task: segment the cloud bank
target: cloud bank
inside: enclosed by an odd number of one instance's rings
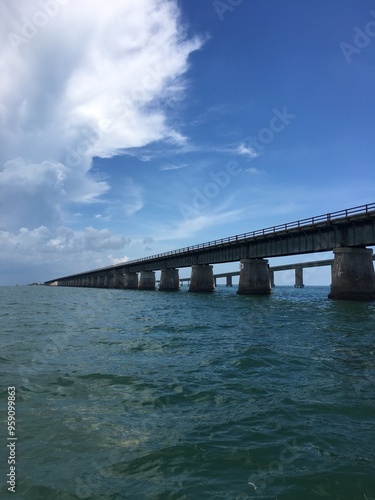
[[[3,244],[2,265],[11,257],[25,259],[25,253],[38,255],[52,248],[68,251],[86,244],[87,248],[99,251],[90,235],[96,234],[94,228],[75,233],[73,229],[66,228],[67,213],[74,204],[74,212],[80,211],[78,204],[89,204],[101,199],[111,188],[107,180],[99,180],[91,173],[93,157],[109,158],[129,148],[138,148],[155,141],[167,141],[183,145],[185,139],[169,120],[164,103],[178,97],[184,89],[184,73],[188,70],[188,56],[202,45],[199,39],[188,39],[182,27],[176,3],[168,0],[125,0],[121,2],[52,0],[31,1],[27,0],[4,0],[1,7],[2,51],[0,66],[3,79],[0,89],[0,131],[4,142],[0,151],[0,240]],[[125,246],[128,240],[105,234],[105,247],[109,251]],[[137,192],[130,194],[124,208],[130,213],[142,207]]]

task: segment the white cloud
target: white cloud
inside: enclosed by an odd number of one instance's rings
[[[205,213],[189,219],[185,219],[171,230],[171,228],[158,228],[158,233],[154,240],[166,240],[183,239],[191,237],[198,234],[204,230],[213,228],[213,227],[222,225],[226,223],[235,221],[241,218],[242,209],[224,211],[224,205],[209,213]],[[203,236],[203,242],[204,240],[204,234]]]
[[[74,231],[64,226],[59,227],[53,231],[44,226],[33,229],[21,228],[17,232],[0,231],[0,246],[2,250],[0,257],[0,262],[4,265],[21,261],[30,265],[40,264],[54,264],[60,262],[63,258],[71,267],[83,266],[87,268],[90,262],[104,251],[113,250],[121,250],[131,242],[129,238],[115,236],[107,229],[98,230],[90,226],[81,231]]]
[[[135,183],[134,179],[127,178],[122,188],[121,193],[121,197],[119,203],[122,207],[125,214],[129,216],[134,214],[143,208],[144,204],[143,199],[143,190],[141,186]]]
[[[109,181],[96,178],[90,171],[94,155],[107,158],[133,148],[139,148],[155,141],[167,141],[180,146],[186,143],[186,137],[170,125],[164,103],[180,96],[184,89],[183,75],[187,71],[189,54],[203,44],[199,39],[186,39],[176,3],[168,0],[145,0],[114,2],[98,0],[41,0],[37,2],[4,0],[0,8],[0,26],[4,37],[0,59],[2,82],[0,89],[0,133],[4,140],[0,153],[0,228],[3,241],[6,234],[8,249],[13,245],[20,260],[27,258],[28,248],[23,242],[37,244],[40,256],[44,251],[73,251],[77,246],[88,250],[103,250],[107,245],[115,245],[115,237],[87,230],[63,235],[57,228],[64,225],[70,211],[77,222],[80,209],[77,205],[98,202],[110,189]],[[133,214],[143,207],[142,190],[136,185],[124,189],[120,204],[126,214]],[[100,248],[98,238],[105,243]],[[144,156],[144,162],[152,158]],[[22,247],[24,256],[19,251]]]
[[[185,168],[189,165],[186,164],[176,165],[168,164],[170,165],[165,165],[161,167],[160,168],[161,171],[176,170],[183,169],[181,168]]]
[[[188,67],[187,58],[192,51],[198,49],[201,43],[198,39],[185,40],[178,21],[178,12],[174,3],[168,1],[148,0],[110,4],[97,0],[86,2],[70,2],[60,8],[58,13],[25,44],[20,45],[15,51],[9,39],[9,32],[22,34],[25,19],[33,20],[36,5],[26,0],[19,0],[16,8],[5,11],[5,29],[8,29],[8,43],[3,47],[2,68],[7,69],[0,93],[3,112],[2,130],[10,141],[1,156],[6,160],[12,159],[17,151],[27,153],[26,157],[37,162],[53,158],[74,167],[88,165],[93,155],[108,157],[125,148],[144,146],[153,140],[168,139],[182,144],[186,140],[179,132],[169,127],[162,107],[154,105],[184,88],[179,80]],[[12,2],[8,0],[5,5],[10,7]]]
[[[120,264],[129,261],[129,257],[127,256],[122,257],[118,258],[114,257],[113,255],[109,255],[108,257],[112,265]]]
[[[243,143],[242,143],[237,147],[236,152],[241,155],[247,156],[252,159],[253,159],[259,156],[259,154],[256,150],[251,147],[247,146]]]

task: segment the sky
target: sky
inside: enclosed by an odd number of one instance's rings
[[[106,1],[95,0],[2,0],[0,10],[1,55],[0,118],[0,285],[14,285],[47,280],[316,215],[374,202],[375,161],[375,3],[371,0],[141,0]],[[306,270],[306,284],[330,284],[329,267]],[[330,258],[332,253],[270,259],[270,265]],[[238,270],[238,263],[215,266],[214,271]],[[293,275],[288,273],[279,279],[280,284],[293,284]],[[181,270],[181,277],[189,276],[189,269]]]

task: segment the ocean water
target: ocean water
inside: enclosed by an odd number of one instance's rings
[[[375,494],[375,304],[328,301],[328,287],[276,287],[269,297],[237,296],[235,288],[218,287],[214,294],[189,294],[185,288],[178,293],[53,287],[0,287],[0,498],[47,499],[150,499],[154,500],[217,499],[257,499],[302,500],[317,499],[374,500]],[[16,493],[8,492],[7,406],[8,386],[16,387]]]

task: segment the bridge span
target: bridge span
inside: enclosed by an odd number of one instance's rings
[[[240,262],[238,294],[270,294],[272,286],[272,267],[270,271],[267,258],[333,251],[332,280],[330,298],[356,300],[375,300],[375,280],[372,251],[365,246],[375,246],[375,203],[364,205],[275,226],[183,248],[111,266],[62,277],[45,282],[46,285],[97,287],[154,290],[156,286],[155,271],[161,270],[159,290],[179,290],[180,284],[178,268],[192,267],[189,292],[213,292],[214,288],[213,264],[233,262]],[[298,265],[298,271],[308,265]]]
[[[303,275],[303,271],[305,268],[326,267],[330,266],[332,268],[333,263],[335,259],[327,259],[323,260],[319,260],[306,262],[300,262],[291,264],[287,264],[269,267],[269,271],[271,286],[274,287],[275,285],[275,272],[282,271],[295,270],[295,280],[294,285],[296,288],[300,288],[304,287]],[[234,271],[230,272],[217,273],[213,275],[216,287],[216,280],[222,278],[226,278],[226,286],[233,286],[233,282],[232,278],[235,277],[240,276],[240,271]],[[190,283],[190,277],[186,278],[181,278],[180,281],[181,285],[185,283]],[[372,258],[373,262],[375,260],[375,256],[373,254]],[[157,281],[158,284],[161,281]]]

